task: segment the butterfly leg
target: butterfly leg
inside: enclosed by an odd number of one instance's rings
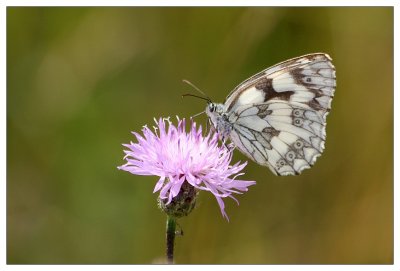
[[[228,151],[233,151],[235,149],[235,145],[233,144],[228,144],[226,139],[223,135],[222,140],[222,142],[226,149],[228,149]]]

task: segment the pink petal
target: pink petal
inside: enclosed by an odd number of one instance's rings
[[[164,184],[165,178],[165,176],[162,176],[157,183],[153,191],[153,193],[154,193],[161,189]]]
[[[223,201],[220,197],[216,197],[216,199],[218,203],[223,217],[227,219],[228,223],[229,222],[229,218],[226,213],[224,209],[225,207],[225,205]]]
[[[185,179],[185,177],[182,177],[182,178],[177,181],[179,182],[174,182],[171,187],[170,192],[170,193],[172,196],[172,198],[178,195],[178,194]]]

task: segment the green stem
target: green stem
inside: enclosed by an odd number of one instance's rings
[[[176,219],[170,216],[167,217],[166,236],[166,249],[167,263],[169,264],[173,264],[174,252],[174,243],[175,237],[176,223]]]

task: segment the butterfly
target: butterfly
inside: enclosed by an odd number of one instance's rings
[[[228,139],[244,154],[256,163],[268,167],[275,175],[297,175],[314,164],[323,151],[326,137],[326,118],[331,108],[331,103],[336,86],[336,79],[335,68],[329,55],[322,53],[314,53],[287,60],[266,69],[245,80],[230,92],[224,103],[214,103],[209,100],[205,112],[214,128],[220,135],[223,141]]]

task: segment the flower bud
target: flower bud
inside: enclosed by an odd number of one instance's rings
[[[169,204],[167,204],[168,198],[164,199],[158,198],[158,202],[159,208],[161,208],[166,214],[175,218],[178,218],[189,215],[195,206],[198,193],[198,189],[190,185],[186,180],[182,185],[180,190],[177,196],[175,196]]]

